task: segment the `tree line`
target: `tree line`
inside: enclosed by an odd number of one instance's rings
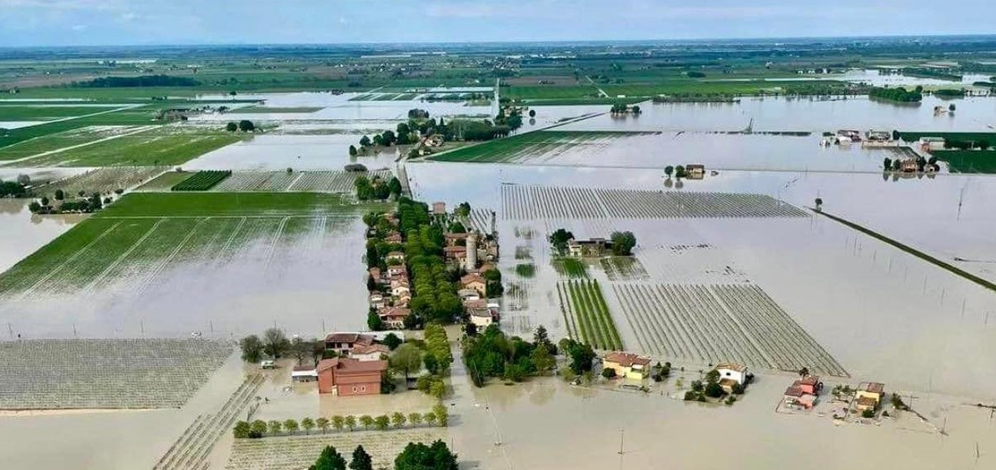
[[[293,419],[265,421],[261,420],[247,421],[238,421],[233,430],[233,434],[236,439],[255,439],[298,434],[302,429],[307,435],[317,428],[324,434],[331,429],[338,433],[347,430],[351,432],[361,427],[365,430],[375,430],[382,431],[390,429],[399,429],[407,427],[436,426],[444,427],[448,426],[448,411],[442,403],[437,403],[432,410],[424,413],[414,412],[406,414],[399,412],[376,416],[367,415],[357,416],[350,415],[346,416],[336,415],[330,418],[322,417],[315,419],[307,417],[299,421]]]
[[[457,455],[450,451],[443,441],[437,440],[431,444],[415,443],[409,443],[401,453],[394,459],[394,470],[458,470]],[[315,463],[309,467],[309,470],[347,470],[347,464],[345,458],[332,446],[327,446],[321,453]],[[360,444],[352,454],[352,458],[348,465],[348,470],[373,470],[372,458]]]

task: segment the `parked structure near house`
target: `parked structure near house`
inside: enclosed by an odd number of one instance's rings
[[[603,368],[614,370],[617,377],[621,377],[641,380],[650,375],[650,357],[642,357],[635,354],[623,352],[614,352],[607,355],[603,358]]]
[[[884,396],[884,384],[875,382],[867,382],[859,385],[858,389],[855,395],[856,407],[859,411],[872,410],[876,410],[881,403]]]
[[[602,256],[606,253],[611,251],[613,245],[612,241],[604,238],[592,238],[585,240],[578,240],[574,239],[568,240],[568,254],[573,257],[598,257]]]
[[[374,341],[374,336],[366,334],[348,332],[330,333],[325,340],[325,348],[341,354],[350,352],[356,345],[371,345]]]
[[[291,378],[293,382],[309,382],[318,380],[317,370],[315,366],[296,366],[292,369]]]
[[[331,358],[320,361],[317,368],[319,388],[319,393],[326,393],[339,396],[370,395],[380,394],[383,375],[388,366],[387,361],[380,360],[370,361],[364,361],[348,358]]]
[[[362,362],[382,360],[384,358],[390,353],[390,349],[386,346],[381,344],[373,344],[371,345],[358,345],[351,350],[349,354],[350,358],[355,359]]]
[[[721,363],[714,368],[720,373],[719,385],[728,393],[733,393],[733,389],[735,385],[743,386],[749,381],[750,375],[746,366],[732,363]]]

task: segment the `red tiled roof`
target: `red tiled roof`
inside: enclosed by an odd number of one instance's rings
[[[816,376],[810,375],[803,378],[799,381],[798,382],[799,384],[815,386],[819,384],[819,376]]]
[[[485,284],[487,280],[478,274],[473,273],[465,275],[460,279],[461,285],[467,285],[471,283],[478,282]]]
[[[371,344],[373,341],[373,337],[369,335],[365,335],[358,333],[334,333],[327,336],[325,340],[326,342],[339,343],[348,343]]]
[[[615,352],[608,354],[605,358],[605,360],[611,362],[616,363],[623,367],[630,367],[634,365],[639,365],[646,366],[650,364],[650,359],[645,357],[641,357],[635,354],[623,352]]]
[[[406,317],[411,314],[411,310],[407,308],[395,307],[388,307],[390,308],[383,309],[383,311],[379,313],[379,316],[389,318],[402,318]]]
[[[462,246],[448,246],[443,248],[445,254],[446,253],[450,253],[457,254],[467,252],[466,247]]]
[[[328,358],[319,362],[317,369],[319,373],[329,369],[336,369],[336,374],[342,374],[346,375],[373,372],[381,372],[387,370],[388,365],[387,361],[382,360],[372,361],[360,361],[356,359],[346,358]]]
[[[351,352],[353,354],[368,354],[377,352],[378,353],[387,354],[391,351],[387,346],[380,344],[374,344],[370,345],[359,345],[353,348]]]

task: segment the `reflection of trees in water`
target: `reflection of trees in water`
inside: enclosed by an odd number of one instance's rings
[[[30,201],[26,199],[0,199],[0,214],[15,215],[22,211]]]
[[[544,405],[550,402],[556,393],[556,384],[552,382],[558,379],[556,378],[540,378],[530,382],[529,399],[532,404],[537,405]]]

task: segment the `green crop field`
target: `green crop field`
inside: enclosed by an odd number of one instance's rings
[[[92,217],[95,218],[124,217],[205,217],[276,216],[302,216],[361,213],[376,208],[384,209],[387,205],[353,204],[347,199],[337,194],[309,193],[178,193],[131,193]]]
[[[195,174],[171,187],[170,191],[206,191],[213,187],[232,174],[231,170],[207,170],[200,171]]]
[[[25,259],[0,276],[0,300],[19,299],[35,293],[58,294],[84,294],[113,282],[127,282],[138,288],[153,278],[167,264],[187,261],[224,260],[253,243],[290,244],[305,236],[325,236],[366,211],[387,209],[387,205],[354,205],[335,195],[291,193],[268,194],[188,193],[132,193],[81,223]]]
[[[966,142],[973,141],[984,141],[988,142],[992,145],[996,145],[996,133],[976,132],[942,132],[920,131],[901,131],[900,135],[903,140],[908,142],[912,142],[924,137],[935,137],[942,138],[946,140],[950,140]]]
[[[485,163],[515,161],[533,156],[538,156],[562,152],[572,147],[580,145],[596,144],[603,145],[609,140],[652,134],[647,132],[570,131],[536,131],[490,141],[475,145],[464,147],[430,157],[433,160],[455,162],[480,162]]]
[[[577,259],[568,257],[555,258],[552,262],[555,269],[558,273],[569,278],[588,278],[587,265],[583,262]]]
[[[0,121],[46,121],[71,117],[81,116],[107,110],[114,109],[114,105],[98,106],[47,105],[20,105],[0,104]]]
[[[135,128],[127,126],[87,126],[41,136],[0,148],[0,161],[7,161],[25,158],[44,153],[79,145],[85,144],[122,133],[128,132]],[[0,143],[4,138],[0,136]]]
[[[606,350],[621,350],[623,346],[621,339],[597,281],[593,280],[575,280],[565,282],[563,287],[569,298],[569,309],[573,314],[574,323],[582,340],[597,349]]]
[[[188,178],[195,173],[191,172],[185,171],[169,171],[151,180],[137,188],[136,191],[147,191],[156,192],[169,191],[172,187]]]
[[[203,154],[247,138],[245,135],[212,130],[178,128],[170,126],[155,128],[147,131],[122,136],[64,151],[52,153],[18,162],[18,166],[32,167],[55,166],[90,167],[119,166],[174,165],[181,164]]]
[[[931,154],[940,160],[948,163],[950,171],[956,173],[973,173],[996,174],[996,150],[968,150],[964,151],[954,150],[948,151],[935,151]]]

